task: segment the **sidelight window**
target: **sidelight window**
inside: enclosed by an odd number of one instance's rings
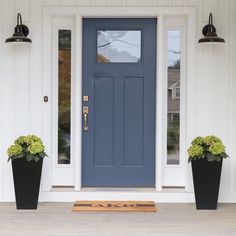
[[[179,151],[180,141],[180,102],[181,86],[180,82],[181,64],[181,30],[168,30],[168,55],[167,53],[168,58],[167,79],[168,80],[167,85],[168,92],[167,95],[167,111],[168,115],[167,128],[167,165],[179,165],[180,163]]]
[[[58,32],[58,64],[58,164],[71,164],[70,152],[71,134],[71,128],[70,130],[71,124],[71,30],[61,30],[61,28]]]

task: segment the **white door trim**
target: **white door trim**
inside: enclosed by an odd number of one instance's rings
[[[43,139],[47,148],[47,153],[52,157],[52,137],[51,126],[52,122],[51,111],[53,104],[50,103],[52,96],[51,80],[52,76],[52,17],[57,16],[74,16],[76,20],[76,29],[75,36],[76,46],[75,60],[74,64],[76,65],[75,72],[75,85],[77,90],[72,102],[76,108],[74,115],[79,118],[74,120],[74,128],[77,132],[74,136],[74,150],[73,152],[76,157],[74,162],[75,166],[75,191],[81,191],[81,170],[82,166],[81,149],[81,131],[82,80],[82,17],[154,17],[158,18],[157,31],[157,78],[162,78],[164,73],[163,66],[163,53],[161,49],[164,42],[161,36],[163,31],[163,17],[170,15],[187,16],[187,53],[186,57],[188,62],[188,66],[186,76],[187,80],[186,87],[186,94],[191,94],[186,102],[186,124],[185,143],[189,144],[191,139],[195,136],[195,100],[194,87],[196,75],[196,7],[147,7],[143,8],[135,7],[50,7],[44,7],[43,12],[43,95],[49,96],[49,102],[44,104],[43,109]],[[157,80],[156,97],[156,117],[158,117],[156,124],[156,191],[162,191],[162,159],[165,145],[162,140],[165,131],[162,127],[165,112],[161,105],[164,101],[163,92],[161,88],[163,88],[163,80]],[[42,184],[42,191],[48,196],[51,190],[51,181],[52,177],[51,162],[50,157],[44,161]],[[186,191],[193,192],[190,165],[186,169]],[[187,155],[186,162],[187,164]]]

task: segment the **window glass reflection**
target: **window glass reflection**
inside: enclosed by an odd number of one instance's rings
[[[167,133],[167,164],[177,165],[180,164],[179,157],[179,153],[180,131],[180,94],[181,90],[180,83],[181,58],[181,32],[178,30],[169,30],[168,33],[168,99],[167,110],[168,114]]]
[[[71,122],[70,123],[71,117],[71,30],[59,30],[59,41],[58,45],[59,49],[58,62],[58,79],[59,83],[58,92],[58,164],[70,164],[71,161],[70,156],[70,136],[71,132],[70,128]]]
[[[99,63],[122,62],[131,62],[135,63],[140,62],[141,58],[141,31],[135,30],[131,30],[127,31],[123,30],[101,30],[97,31],[97,62]]]

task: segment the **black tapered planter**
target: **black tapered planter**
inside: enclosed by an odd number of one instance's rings
[[[199,159],[195,161],[190,162],[192,163],[192,168],[194,187],[196,204],[196,208],[199,209],[217,209],[218,196],[220,183],[222,164],[222,160],[219,162],[216,161],[208,162],[207,159]]]
[[[37,162],[33,161],[29,161],[28,163],[25,158],[21,158],[19,159],[15,159],[12,163],[13,174],[15,191],[16,203],[17,210],[18,209],[37,209],[40,183],[42,169],[42,165],[43,159],[42,159]]]

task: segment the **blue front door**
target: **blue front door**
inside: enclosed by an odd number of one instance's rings
[[[155,187],[155,97],[156,65],[156,19],[101,19],[87,18],[83,20],[83,82],[83,125],[82,146],[83,150],[82,155],[82,186],[99,187]]]

